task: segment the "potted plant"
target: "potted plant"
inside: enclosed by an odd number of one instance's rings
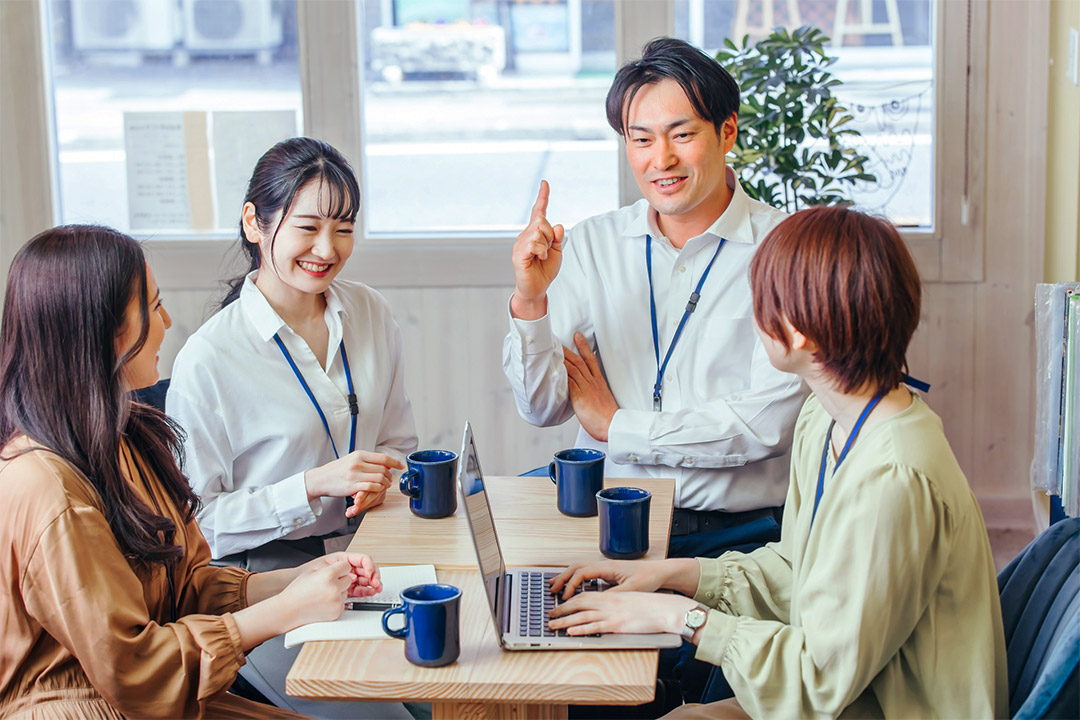
[[[861,134],[849,125],[853,118],[833,94],[834,88],[842,83],[828,70],[836,61],[823,50],[829,38],[820,29],[804,26],[789,33],[784,27],[750,46],[746,35],[739,47],[729,39],[715,57],[738,82],[742,97],[739,112],[739,133],[729,162],[741,178],[747,195],[791,213],[810,205],[832,204],[850,201],[847,194],[857,181],[876,182],[877,178],[864,169],[869,159],[847,143]]]

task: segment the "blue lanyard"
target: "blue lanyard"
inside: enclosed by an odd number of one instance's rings
[[[852,447],[868,416],[885,395],[886,391],[882,390],[870,400],[858,418],[838,458],[833,471],[833,477]],[[823,492],[824,487],[826,464],[831,442],[831,436],[835,422],[835,418],[830,424],[826,436],[823,451],[816,494],[811,522],[811,530]]]
[[[927,382],[920,380],[909,375],[903,375],[901,381],[905,384],[913,388],[922,392],[929,392],[931,385]]]
[[[340,457],[326,418],[319,404],[284,344],[276,332],[274,339],[320,417],[336,459]],[[346,350],[342,340],[340,347],[349,393],[347,399],[349,404],[351,417],[351,427],[349,449],[350,454],[355,450],[355,443],[358,408],[358,401],[353,386]]]
[[[701,276],[695,290],[691,294],[682,318],[673,337],[662,364],[660,359],[656,306],[653,288],[651,254],[651,236],[646,234],[646,259],[650,291],[650,302],[652,329],[654,349],[658,371],[653,390],[653,410],[659,412],[662,408],[662,379],[688,318],[694,311],[700,298],[700,292],[713,265],[720,251],[726,242],[726,238],[721,238],[715,252]]]

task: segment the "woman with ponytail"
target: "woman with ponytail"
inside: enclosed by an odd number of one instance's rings
[[[291,570],[254,574],[241,569],[210,567],[210,550],[193,518],[199,505],[178,464],[182,449],[176,426],[159,411],[131,400],[131,391],[153,385],[158,379],[157,356],[170,319],[140,246],[130,237],[104,227],[68,226],[45,231],[23,247],[11,266],[0,333],[0,504],[5,510],[0,542],[0,718],[241,717],[290,717],[294,715],[227,694],[246,653],[267,639],[306,623],[337,619],[348,595],[370,595],[381,590],[377,569],[366,555],[339,553]]]
[[[404,387],[404,356],[401,334],[386,300],[369,286],[339,277],[354,248],[353,231],[360,205],[360,189],[351,167],[333,147],[319,140],[300,137],[279,142],[259,159],[248,185],[240,219],[240,245],[250,261],[249,272],[233,281],[219,311],[188,339],[175,361],[166,402],[167,413],[185,429],[189,482],[204,506],[196,515],[216,561],[253,570],[293,567],[348,544],[363,511],[382,503],[392,475],[417,445],[414,419]],[[305,702],[285,696],[283,681],[299,648],[286,650],[280,638],[251,654],[242,675],[274,703],[320,717],[407,716],[400,705],[363,708],[356,704]]]

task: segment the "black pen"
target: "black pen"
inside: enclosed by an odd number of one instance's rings
[[[347,604],[351,610],[384,611],[392,608],[399,607],[402,603],[375,602],[369,601],[355,601]]]

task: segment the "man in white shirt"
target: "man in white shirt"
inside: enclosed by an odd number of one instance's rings
[[[748,197],[724,161],[737,136],[738,86],[715,61],[681,40],[659,39],[646,46],[642,59],[620,69],[607,96],[607,120],[624,139],[628,163],[645,198],[630,206],[585,220],[568,233],[545,218],[549,189],[543,181],[528,227],[518,236],[513,253],[516,287],[510,302],[510,331],[504,342],[503,363],[521,415],[534,425],[556,425],[575,415],[582,425],[577,444],[606,451],[608,477],[676,477],[676,504],[669,555],[714,557],[732,548],[746,551],[779,537],[778,508],[785,498],[793,425],[806,393],[798,377],[774,370],[754,332],[747,270],[758,243],[784,214]]]

